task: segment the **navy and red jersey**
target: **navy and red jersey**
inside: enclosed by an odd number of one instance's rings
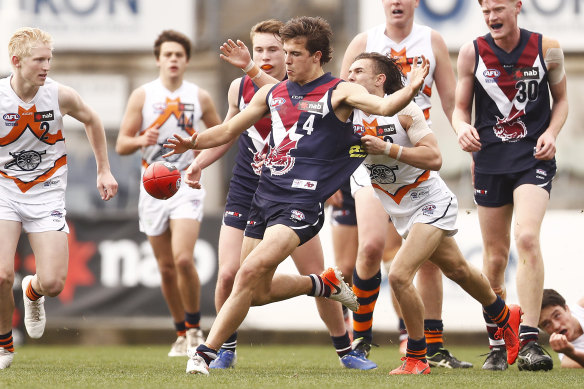
[[[271,121],[269,117],[261,119],[238,137],[238,152],[235,158],[235,164],[232,171],[233,175],[230,186],[230,190],[235,185],[242,186],[245,193],[251,193],[250,200],[251,205],[251,197],[256,190],[264,158],[268,148],[268,139],[271,128]],[[247,75],[241,78],[238,100],[239,111],[245,109],[259,88],[258,88]]]
[[[542,38],[540,34],[521,29],[519,43],[509,54],[498,47],[490,34],[478,38],[474,41],[475,55],[474,89],[475,109],[475,120],[474,127],[478,130],[482,146],[480,151],[473,153],[476,172],[490,174],[510,173],[526,170],[534,166],[537,162],[533,155],[537,140],[549,125],[551,113],[547,70],[542,53]]]
[[[338,119],[332,107],[331,100],[332,92],[342,80],[332,77],[329,72],[304,85],[286,80],[274,86],[267,95],[266,102],[270,108],[272,127],[269,139],[269,146],[256,194],[271,201],[305,203],[324,202],[345,182],[366,156],[361,147],[360,137],[354,133],[351,121],[343,122]]]

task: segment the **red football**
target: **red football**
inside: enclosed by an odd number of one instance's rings
[[[145,171],[142,180],[146,192],[155,198],[160,199],[167,199],[173,196],[179,189],[181,182],[181,176],[180,172],[172,163],[164,161],[158,161],[149,165]]]

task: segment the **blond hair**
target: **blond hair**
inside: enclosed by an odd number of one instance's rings
[[[15,56],[22,59],[23,58],[31,55],[32,49],[41,45],[49,45],[52,51],[53,47],[53,39],[50,34],[37,28],[28,27],[24,27],[15,31],[9,41],[8,47],[8,51],[11,58]]]

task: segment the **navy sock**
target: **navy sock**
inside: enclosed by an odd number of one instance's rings
[[[408,336],[407,348],[406,353],[406,357],[413,358],[420,360],[425,363],[426,361],[426,351],[427,353],[426,345],[426,341],[425,336],[418,340],[415,340]]]
[[[224,342],[221,348],[227,350],[235,352],[237,344],[237,335],[238,335],[237,331],[236,331]]]
[[[443,346],[443,320],[428,319],[424,319],[424,331],[426,339],[427,345],[427,354],[431,356],[438,352]]]
[[[204,359],[208,366],[214,359],[218,358],[217,357],[217,351],[212,349],[208,347],[204,344],[202,344],[197,347],[196,352],[196,353]]]
[[[334,346],[339,357],[342,357],[347,354],[351,351],[351,342],[347,331],[344,335],[336,337],[332,336],[331,337]]]
[[[185,317],[186,327],[190,329],[191,328],[200,328],[200,320],[201,316],[200,311],[193,313],[185,312]]]

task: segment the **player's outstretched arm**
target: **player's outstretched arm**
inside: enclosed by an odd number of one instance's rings
[[[345,104],[353,108],[359,109],[370,114],[385,116],[393,116],[408,105],[417,93],[423,84],[424,79],[429,70],[429,61],[424,57],[422,57],[422,61],[419,65],[415,59],[410,74],[410,83],[394,93],[383,98],[369,93],[363,86],[353,83],[341,83],[336,89],[340,91],[337,95]]]
[[[267,84],[271,84],[278,83],[279,81],[261,70],[261,68],[254,62],[246,45],[238,39],[236,44],[232,39],[229,39],[219,47],[221,52],[220,58],[233,65],[243,70],[259,88]]]
[[[111,172],[107,152],[107,147],[105,133],[102,123],[96,112],[87,105],[81,98],[78,93],[71,88],[61,85],[59,88],[59,106],[63,115],[69,115],[83,123],[91,146],[95,157],[97,168],[97,187],[102,199],[107,201],[115,196],[117,192],[118,185]]]
[[[195,133],[191,137],[183,138],[178,134],[174,134],[173,138],[169,138],[164,146],[170,150],[165,157],[175,154],[179,154],[191,149],[202,150],[218,146],[230,142],[269,112],[265,99],[271,87],[271,84],[261,88],[254,96],[245,110],[241,111],[231,119],[223,123],[206,130],[202,133]]]
[[[474,92],[474,74],[473,74],[475,58],[474,46],[471,42],[464,45],[460,50],[457,63],[458,75],[458,80],[455,93],[455,106],[452,115],[452,125],[458,137],[458,142],[462,150],[469,152],[474,152],[479,151],[481,147],[480,138],[477,130],[471,124],[472,101]]]

